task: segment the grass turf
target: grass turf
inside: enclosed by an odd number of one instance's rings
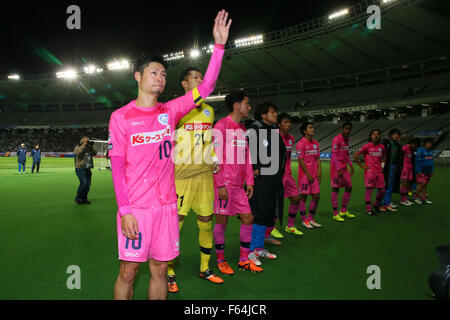
[[[354,188],[348,209],[358,217],[340,224],[331,219],[330,190],[328,166],[325,162],[321,196],[316,219],[324,227],[320,229],[306,230],[300,224],[299,216],[296,224],[305,234],[301,237],[286,234],[281,247],[267,246],[280,257],[274,261],[263,260],[264,273],[238,272],[236,267],[239,253],[239,220],[231,218],[226,233],[226,257],[236,272],[234,276],[226,277],[224,285],[215,285],[198,278],[199,259],[198,234],[195,215],[191,213],[186,219],[181,234],[181,255],[176,264],[177,281],[181,291],[176,294],[169,294],[169,299],[231,299],[429,299],[428,275],[440,266],[434,251],[437,245],[449,244],[450,217],[448,210],[450,199],[444,186],[450,177],[450,167],[438,167],[429,187],[433,205],[401,207],[399,212],[372,217],[365,215],[365,210],[362,171],[356,167],[353,179]],[[73,159],[55,158],[43,158],[39,175],[30,175],[31,163],[27,161],[27,175],[17,175],[17,158],[0,158],[0,193],[1,197],[0,226],[3,241],[2,260],[0,264],[0,299],[112,299],[113,287],[118,271],[116,227],[116,206],[110,172],[94,169],[91,190],[89,195],[92,205],[76,205],[74,201],[78,180],[74,172]],[[146,299],[149,276],[147,263],[141,265],[135,288],[135,299]],[[381,270],[381,290],[369,290],[365,284],[369,276],[366,271],[369,265],[378,265]],[[66,284],[69,275],[66,271],[69,265],[78,265],[81,269],[81,290],[68,290]],[[214,252],[209,265],[217,272]],[[297,163],[293,162],[293,173],[297,173]],[[285,203],[285,223],[289,203]],[[394,195],[394,202],[399,202],[399,195]]]

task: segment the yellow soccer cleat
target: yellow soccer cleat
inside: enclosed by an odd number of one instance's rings
[[[344,222],[345,220],[340,216],[342,215],[337,214],[339,215],[333,215],[333,219],[339,222]]]
[[[292,234],[301,236],[302,234],[303,236],[303,232],[299,231],[294,225],[294,227],[290,227],[286,226],[285,228],[285,232]]]
[[[280,239],[284,237],[284,235],[282,235],[275,227],[271,232],[270,234],[272,237]]]
[[[348,211],[344,212],[340,212],[339,214],[341,217],[345,217],[344,216],[348,218],[355,218],[355,215],[352,214]]]

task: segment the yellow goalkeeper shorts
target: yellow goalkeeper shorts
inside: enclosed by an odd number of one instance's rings
[[[209,216],[213,214],[214,210],[214,189],[213,172],[205,172],[186,179],[175,179],[175,181],[177,196],[178,214],[187,216],[191,208],[198,216]]]

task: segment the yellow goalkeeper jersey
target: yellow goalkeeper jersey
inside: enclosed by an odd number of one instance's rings
[[[212,129],[214,121],[214,108],[202,102],[201,106],[195,108],[182,118],[177,125],[175,151],[174,149],[175,171],[175,179],[185,179],[204,172],[212,171],[213,164],[214,150],[212,142]]]

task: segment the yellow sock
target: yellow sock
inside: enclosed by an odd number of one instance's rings
[[[203,272],[209,269],[209,262],[211,255],[213,237],[212,226],[212,221],[204,222],[197,220],[199,231],[199,242],[201,253],[200,252],[201,257],[200,266],[200,272]]]
[[[175,259],[174,259],[168,262],[168,270],[167,275],[170,276],[174,276],[175,274],[174,268],[175,264]],[[180,221],[179,222],[179,227],[180,231],[181,231],[183,224],[184,220]]]

